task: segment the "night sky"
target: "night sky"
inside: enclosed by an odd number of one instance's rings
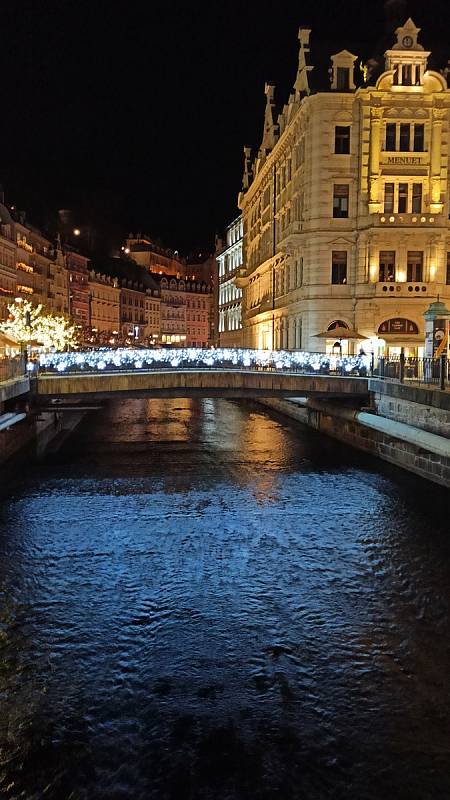
[[[355,52],[367,56],[384,31],[383,1],[319,0],[312,2],[213,2],[204,4],[154,0],[143,3],[88,2],[17,0],[3,5],[0,27],[0,51],[2,84],[0,177],[8,201],[26,209],[37,223],[48,223],[53,209],[72,208],[79,223],[108,224],[117,237],[129,230],[148,232],[179,251],[213,246],[215,236],[238,214],[236,204],[242,173],[242,145],[260,145],[266,79],[277,84],[277,100],[284,102],[296,76],[299,23],[311,26],[311,64],[345,47],[359,45]],[[430,48],[435,40],[443,46],[441,68],[450,56],[448,0],[431,0],[426,4],[409,0],[406,10],[423,29],[421,42]]]

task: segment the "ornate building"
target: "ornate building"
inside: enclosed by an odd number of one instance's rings
[[[86,334],[90,326],[90,300],[89,277],[89,258],[83,255],[72,247],[66,246],[65,249],[66,265],[68,270],[69,282],[69,312],[76,324],[80,326]]]
[[[192,280],[176,279],[175,277],[154,275],[153,277],[159,282],[161,299],[160,308],[160,340],[163,345],[169,345],[181,347],[196,347],[203,348],[208,346],[209,338],[209,329],[210,309],[212,297],[211,288],[207,283]]]
[[[243,187],[239,200],[244,226],[244,266],[236,282],[243,290],[244,345],[248,347],[329,350],[335,345],[332,330],[339,323],[366,335],[365,350],[422,353],[424,338],[423,312],[437,296],[450,302],[449,147],[450,92],[446,80],[447,71],[438,72],[427,68],[430,55],[418,40],[420,30],[410,18],[396,30],[395,40],[384,54],[384,71],[374,72],[375,59],[361,73],[362,86],[354,85],[357,56],[345,50],[331,56],[330,89],[313,93],[310,88],[309,30],[300,30],[300,51],[297,77],[289,101],[276,117],[273,86],[267,85],[263,141],[255,158],[246,147]],[[330,339],[314,337],[329,329]],[[349,348],[361,346],[355,340]]]
[[[89,274],[90,304],[90,316],[92,332],[98,335],[100,340],[105,336],[105,343],[110,335],[117,336],[120,332],[120,291],[117,278],[113,278],[96,272],[91,270]]]
[[[240,216],[227,227],[224,247],[220,248],[217,256],[218,272],[219,339],[220,347],[242,347],[242,323],[241,312],[242,290],[236,286],[235,280],[236,276],[243,265],[243,227],[242,216]]]
[[[160,330],[160,303],[159,290],[156,282],[146,275],[146,285],[123,278],[120,282],[121,286],[120,299],[121,332],[123,337],[139,342],[150,340],[157,344]]]

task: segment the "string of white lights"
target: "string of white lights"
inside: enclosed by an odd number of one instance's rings
[[[318,371],[364,372],[369,370],[371,360],[369,355],[343,356],[319,353],[238,349],[223,349],[205,350],[197,348],[189,348],[173,350],[161,349],[137,349],[127,348],[109,349],[105,348],[97,350],[41,354],[36,365],[41,370],[61,373],[68,372],[134,370],[201,368],[268,368],[280,370]],[[33,370],[36,366],[30,362],[29,369]]]

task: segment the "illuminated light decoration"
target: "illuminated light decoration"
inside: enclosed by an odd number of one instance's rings
[[[26,286],[18,284],[16,286],[16,290],[17,292],[21,292],[27,294],[33,294],[35,290],[31,287]]]
[[[39,366],[42,371],[50,371],[73,373],[103,371],[150,371],[168,369],[231,369],[235,368],[250,369],[270,369],[315,373],[322,371],[326,373],[331,372],[366,374],[370,370],[371,356],[364,354],[352,356],[345,356],[299,351],[269,351],[228,348],[211,350],[204,350],[200,348],[190,348],[178,349],[176,353],[164,349],[102,348],[97,350],[70,352],[44,353],[39,356]]]
[[[18,270],[20,270],[29,273],[33,273],[34,271],[33,267],[23,262],[17,262],[16,266]]]
[[[41,303],[35,306],[28,300],[16,298],[15,302],[8,305],[9,319],[4,322],[0,323],[0,331],[21,343],[26,344],[32,342],[37,342],[46,348],[52,348],[58,351],[76,347],[78,340],[78,331],[74,324],[67,318],[61,315],[46,313]]]

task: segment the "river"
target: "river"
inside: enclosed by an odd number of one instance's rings
[[[217,400],[132,401],[111,403],[103,413],[86,421],[57,457],[24,468],[20,475],[3,481],[0,521],[0,797],[4,800],[294,800],[432,800],[450,797],[450,542],[446,491],[362,456],[297,425],[265,413],[260,407]]]

